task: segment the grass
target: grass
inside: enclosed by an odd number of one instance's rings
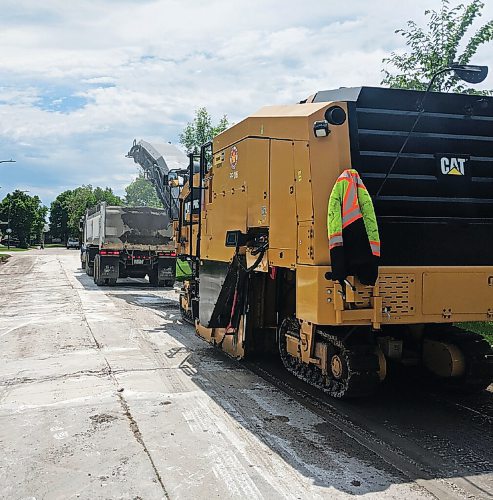
[[[7,246],[0,245],[0,252],[3,252],[8,251],[9,253],[14,252],[20,252],[30,250],[28,249],[20,248],[11,246],[9,250]]]
[[[493,345],[493,322],[467,322],[463,323],[460,323],[457,325],[466,330],[482,335],[489,343]]]
[[[65,247],[65,245],[60,243],[51,243],[49,244],[45,244],[45,248],[50,248]]]

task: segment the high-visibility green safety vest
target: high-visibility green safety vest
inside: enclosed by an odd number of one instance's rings
[[[364,259],[366,253],[370,257],[380,257],[380,240],[376,216],[371,198],[357,171],[353,169],[347,169],[338,178],[333,188],[329,199],[327,221],[328,228],[329,246],[332,258],[335,248],[342,247],[350,241],[352,246],[359,248],[344,249],[345,258],[344,269],[350,273],[351,263],[347,261],[349,255],[360,264]],[[341,251],[336,251],[334,257],[340,260]],[[345,240],[344,236],[349,234],[348,230],[353,234]]]

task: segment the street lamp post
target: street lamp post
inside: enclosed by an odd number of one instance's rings
[[[8,250],[10,250],[10,235],[12,231],[10,227],[10,221],[11,203],[12,203],[11,198],[9,198],[8,217],[7,225],[7,229],[6,231],[8,236],[7,237],[7,242]]]
[[[9,207],[8,224],[7,231],[6,231],[8,235],[8,249],[10,249],[10,233],[12,232],[10,228],[10,204],[9,202]],[[12,159],[8,159],[10,160],[0,160],[0,163],[15,163],[16,161]]]

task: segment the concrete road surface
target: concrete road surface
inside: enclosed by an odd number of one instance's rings
[[[235,361],[230,360],[195,336],[192,327],[181,322],[177,305],[177,291],[151,288],[144,280],[126,280],[114,288],[98,287],[78,267],[78,252],[62,249],[49,249],[18,254],[0,268],[0,495],[4,499],[134,499],[319,498],[334,499],[351,497],[410,499],[432,497],[425,481],[412,481],[339,428],[331,427],[316,415]]]

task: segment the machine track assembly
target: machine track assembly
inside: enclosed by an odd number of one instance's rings
[[[298,321],[294,318],[285,318],[279,330],[279,352],[285,368],[291,373],[307,383],[316,387],[331,396],[337,398],[345,398],[360,397],[370,395],[376,390],[380,382],[379,373],[379,361],[373,343],[351,342],[321,329],[316,330],[317,342],[322,342],[327,345],[328,358],[327,374],[323,373],[322,369],[314,364],[308,364],[289,354],[286,347],[286,337],[291,336],[300,340]]]
[[[438,383],[448,389],[463,393],[473,393],[481,391],[487,388],[493,382],[493,351],[492,347],[481,335],[454,327],[449,327],[443,326],[432,334],[427,335],[428,338],[440,341],[456,346],[462,354],[464,362],[464,372],[462,376],[443,379],[437,379]]]

